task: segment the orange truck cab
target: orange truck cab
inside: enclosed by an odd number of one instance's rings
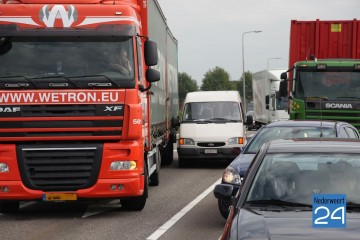
[[[123,208],[130,210],[142,210],[146,203],[148,185],[158,185],[161,162],[171,163],[176,127],[172,124],[178,113],[177,62],[177,41],[169,30],[157,0],[35,0],[3,1],[0,5],[0,193],[0,212],[14,212],[18,210],[20,201],[60,201],[102,199],[120,199]],[[112,66],[121,64],[118,54],[120,50],[127,53],[128,72],[120,71]]]

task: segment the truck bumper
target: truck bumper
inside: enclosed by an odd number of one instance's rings
[[[75,191],[68,191],[46,192],[39,190],[32,190],[24,186],[21,181],[0,181],[0,189],[3,189],[4,187],[8,187],[9,191],[7,192],[0,191],[0,201],[3,200],[29,201],[34,200],[42,200],[44,194],[51,193],[76,193],[77,199],[81,199],[118,198],[138,196],[143,195],[144,191],[144,176],[140,176],[139,178],[119,179],[98,179],[97,183],[92,187]],[[111,190],[110,185],[118,186],[115,190]],[[120,185],[121,191],[119,188]]]
[[[179,147],[177,150],[179,157],[183,159],[203,160],[212,159],[222,159],[231,160],[231,161],[237,157],[240,153],[241,152],[240,147],[237,146],[226,148],[211,148],[212,152],[216,151],[216,153],[208,153],[205,151],[209,149],[203,148],[185,148]]]

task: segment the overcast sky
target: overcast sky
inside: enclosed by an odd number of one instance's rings
[[[158,0],[166,18],[170,29],[178,41],[179,57],[179,72],[186,72],[201,85],[205,73],[216,66],[223,68],[230,74],[231,80],[239,80],[242,73],[242,34],[248,31],[261,30],[261,33],[249,33],[244,35],[245,71],[257,72],[266,69],[269,61],[269,68],[276,69],[288,69],[290,25],[290,20],[351,20],[355,18],[360,20],[360,0],[228,0]],[[282,59],[267,59],[278,57]]]

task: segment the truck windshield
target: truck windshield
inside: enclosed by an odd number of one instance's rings
[[[50,82],[54,82],[54,79],[62,79],[63,82],[70,81],[68,82],[82,83],[74,85],[89,86],[94,87],[90,82],[101,82],[100,86],[107,86],[127,88],[132,88],[135,86],[134,75],[134,54],[132,39],[128,37],[124,38],[88,37],[55,37],[15,37],[11,38],[11,49],[0,55],[0,83],[14,83],[14,81],[27,81],[31,82],[35,85],[39,82],[43,83]]]
[[[333,99],[360,98],[360,72],[310,72],[300,71],[300,76],[297,80],[296,89],[296,97],[323,97],[327,99]]]
[[[234,122],[232,121],[241,122],[242,120],[238,103],[234,102],[192,102],[186,104],[184,110],[183,117],[183,121],[205,121],[209,120],[214,121],[227,121]]]

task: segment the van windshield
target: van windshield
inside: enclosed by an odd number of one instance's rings
[[[219,121],[231,121],[242,122],[240,111],[240,107],[238,103],[234,102],[192,102],[190,103],[186,103],[184,109],[182,121],[207,121],[209,120],[214,121],[218,120]]]

